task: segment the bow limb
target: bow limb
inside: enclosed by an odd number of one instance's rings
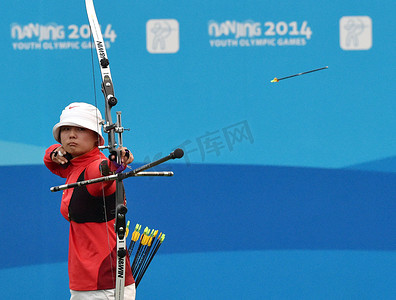
[[[104,131],[108,133],[108,137],[109,149],[110,153],[114,153],[118,150],[116,148],[115,133],[115,129],[120,129],[121,130],[120,134],[123,131],[120,125],[116,127],[115,126],[112,121],[111,108],[117,104],[117,100],[114,95],[114,91],[110,69],[109,62],[103,38],[94,7],[93,0],[85,0],[86,8],[89,22],[92,34],[94,40],[102,78],[102,91],[105,97],[105,115],[106,123],[104,126]]]
[[[108,146],[111,158],[121,165],[121,153],[117,146],[115,135],[118,133],[118,146],[122,147],[122,135],[123,129],[121,125],[121,118],[120,113],[117,113],[117,122],[113,124],[111,114],[111,108],[117,104],[117,100],[114,95],[114,91],[107,54],[104,41],[94,7],[93,0],[85,0],[86,7],[88,18],[98,57],[102,79],[102,89],[105,99],[105,117],[104,132],[108,133]],[[124,300],[125,273],[126,255],[126,237],[125,233],[126,229],[125,215],[127,211],[125,204],[124,187],[121,179],[116,179],[116,212],[115,229],[117,240],[116,250],[117,254],[115,297],[116,300]]]

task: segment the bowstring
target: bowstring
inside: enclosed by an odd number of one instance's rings
[[[106,226],[105,224],[107,238],[107,242],[108,246],[112,280],[113,282],[114,287],[115,285],[115,281],[112,250],[111,247],[109,230],[108,225],[108,219],[107,214],[105,194],[104,188],[104,184],[103,182],[101,183],[102,189],[102,196],[103,206],[105,221]],[[93,49],[93,38],[91,28],[89,25],[90,35],[90,44],[91,60],[93,84],[94,103],[96,108],[98,109],[97,100],[95,74],[94,60]],[[100,142],[100,137],[98,133],[97,136],[97,144],[99,148]],[[98,121],[97,124],[97,132],[99,132],[100,126]],[[99,118],[98,115],[98,111],[96,111],[96,120],[100,119]],[[100,153],[99,155],[99,159],[101,159]]]

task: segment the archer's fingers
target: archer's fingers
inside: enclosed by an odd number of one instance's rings
[[[133,155],[127,148],[123,147],[121,150],[122,162],[126,165],[132,162],[134,159]]]
[[[62,165],[68,163],[68,158],[67,160],[64,156],[68,153],[62,148],[64,147],[60,147],[56,149],[52,155],[52,159],[55,163],[62,164]]]

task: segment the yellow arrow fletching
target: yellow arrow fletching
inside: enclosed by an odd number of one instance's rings
[[[162,243],[163,242],[165,238],[165,234],[164,233],[161,237],[160,242]]]
[[[140,235],[140,233],[136,231],[134,231],[132,235],[132,240],[135,242],[139,239]]]
[[[129,233],[129,229],[130,221],[127,222],[126,231],[126,237],[128,237]]]

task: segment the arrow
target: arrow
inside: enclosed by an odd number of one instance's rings
[[[271,82],[280,82],[278,81],[282,80],[298,76],[314,72],[326,69],[328,69],[328,66],[327,66],[325,67],[324,67],[308,71],[292,75],[280,78],[275,77]]]
[[[138,286],[149,265],[153,259],[158,250],[165,238],[165,234],[163,234],[161,233],[156,241],[156,243],[154,247],[154,249],[151,253],[143,268],[143,269],[140,273],[137,279],[135,279],[136,288]]]
[[[132,234],[131,240],[128,249],[128,256],[130,257],[133,250],[135,244],[138,239],[139,239],[140,235],[141,226],[140,224],[136,224],[134,231]]]

